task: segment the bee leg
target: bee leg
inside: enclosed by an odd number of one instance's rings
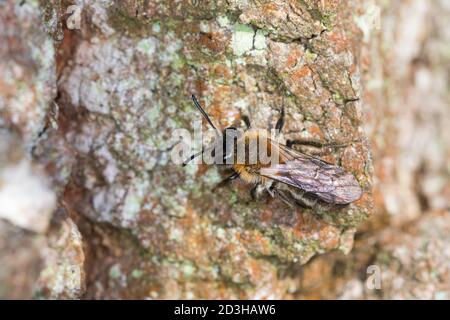
[[[291,193],[292,197],[295,199],[295,203],[299,206],[303,208],[310,209],[316,206],[317,202],[318,202],[317,198],[310,196],[307,193],[300,191],[299,192]]]
[[[253,201],[256,200],[256,185],[250,190],[250,194]]]
[[[335,209],[339,209],[339,206],[329,203],[321,203],[319,204],[318,202],[317,206],[318,206],[320,210],[325,211],[330,211]]]
[[[253,200],[257,200],[261,199],[264,194],[264,192],[266,189],[261,183],[257,183],[251,190],[250,193]]]
[[[329,143],[314,139],[299,139],[297,140],[286,140],[286,146],[291,148],[295,145],[300,146],[299,151],[314,156],[318,157],[326,155],[331,153],[330,148],[334,149],[347,147],[353,143]]]
[[[285,112],[284,105],[283,105],[280,112],[280,116],[275,126],[275,128],[277,132],[277,134],[280,134],[284,126],[285,120]]]
[[[217,189],[226,185],[240,176],[239,175],[237,172],[235,172],[231,174],[231,175],[224,179],[216,185],[213,189],[214,192]]]
[[[318,199],[311,198],[307,198],[304,200],[306,200],[308,205],[312,208],[313,208],[317,205]]]
[[[246,129],[250,129],[251,127],[251,125],[249,117],[245,115],[242,115],[241,118],[244,122],[246,126]]]
[[[293,208],[295,204],[283,191],[277,190],[276,189],[275,194],[276,196],[286,204],[290,207]]]
[[[361,142],[361,139],[357,139],[353,141],[349,142],[324,142],[320,140],[316,139],[297,139],[295,140],[288,140],[287,139],[286,144],[288,147],[292,147],[294,145],[301,145],[314,147],[319,148],[343,148],[348,146],[354,143]]]
[[[273,189],[269,188],[271,187],[267,187],[265,188],[267,192],[271,195],[272,198],[275,197],[275,193],[274,193]]]
[[[304,198],[302,199],[296,199],[298,205],[301,207],[308,209],[313,209],[316,204],[318,202],[310,199]]]

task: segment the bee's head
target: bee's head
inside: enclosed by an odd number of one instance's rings
[[[218,146],[222,146],[222,151],[220,156],[223,156],[224,160],[232,157],[235,150],[236,142],[239,138],[240,134],[239,130],[235,127],[231,126],[226,128],[222,131],[219,131],[203,108],[201,106],[198,101],[194,95],[192,95],[192,99],[197,109],[199,110],[203,117],[208,123],[215,131],[216,135],[216,142],[211,146],[205,149],[201,152],[190,157],[187,162],[184,163],[184,165],[188,163],[191,160],[200,155],[207,150],[211,150]]]

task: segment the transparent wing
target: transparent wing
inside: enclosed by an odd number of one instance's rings
[[[299,189],[316,196],[321,200],[327,203],[334,204],[347,204],[359,199],[362,194],[362,190],[356,178],[350,173],[344,171],[341,167],[330,164],[322,160],[287,147],[287,146],[272,141],[272,150],[277,150],[279,154],[280,163],[272,165],[268,167],[261,168],[260,173],[263,176]]]

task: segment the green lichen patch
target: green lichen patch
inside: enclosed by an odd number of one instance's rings
[[[247,25],[236,23],[233,28],[232,44],[232,48],[233,52],[236,56],[241,56],[253,49],[254,44],[255,30],[251,27]]]

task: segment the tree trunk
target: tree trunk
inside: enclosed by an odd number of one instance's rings
[[[412,104],[387,89],[410,90],[415,86],[402,83],[425,51],[406,52],[401,49],[391,57],[382,47],[392,39],[383,39],[385,25],[378,23],[377,9],[398,22],[399,40],[415,42],[401,32],[405,17],[392,14],[401,10],[395,4],[378,5],[356,1],[237,1],[77,1],[69,3],[58,0],[27,1],[21,4],[8,0],[0,5],[0,21],[9,31],[0,37],[0,55],[8,58],[0,63],[0,129],[24,146],[24,155],[0,162],[0,172],[31,154],[28,165],[36,170],[28,174],[41,180],[38,190],[49,192],[40,227],[26,219],[22,225],[0,210],[0,227],[46,244],[27,249],[39,253],[33,261],[9,267],[19,270],[39,269],[26,283],[39,282],[34,294],[27,285],[21,295],[54,298],[139,298],[168,299],[219,298],[274,299],[346,295],[351,278],[345,274],[336,281],[332,276],[336,268],[314,274],[314,266],[334,265],[351,260],[361,270],[379,251],[367,253],[370,257],[358,255],[365,242],[346,258],[336,253],[319,258],[304,266],[311,258],[338,249],[346,255],[352,250],[355,232],[373,211],[371,140],[376,149],[376,216],[362,227],[366,235],[388,225],[400,226],[424,211],[442,208],[442,194],[429,194],[403,175],[428,173],[422,151],[433,146],[418,145],[412,167],[405,163],[410,141],[403,136],[411,131],[414,115],[430,115],[413,107],[405,110],[408,116],[396,121],[403,111],[390,105]],[[189,97],[194,93],[219,127],[243,126],[242,116],[249,116],[253,128],[273,128],[283,107],[286,115],[283,137],[289,140],[302,139],[347,144],[340,148],[324,148],[321,157],[353,174],[365,192],[361,199],[343,208],[291,208],[277,199],[252,200],[249,186],[238,181],[215,189],[226,174],[219,166],[188,164],[185,168],[171,161],[176,129],[194,130],[194,122],[201,118]],[[309,284],[326,279],[331,289],[304,294]],[[400,73],[388,74],[385,61],[403,63]],[[443,162],[433,164],[433,174],[442,178]],[[29,208],[18,213],[30,218],[37,212]],[[387,169],[388,159],[401,159]],[[437,10],[439,4],[427,4],[428,10]],[[438,105],[436,113],[449,114]],[[306,273],[314,282],[304,284]],[[344,268],[358,273],[352,264]],[[42,176],[45,170],[52,187]],[[437,128],[447,128],[441,119]],[[435,70],[424,66],[430,76]],[[423,127],[433,137],[430,127]]]

